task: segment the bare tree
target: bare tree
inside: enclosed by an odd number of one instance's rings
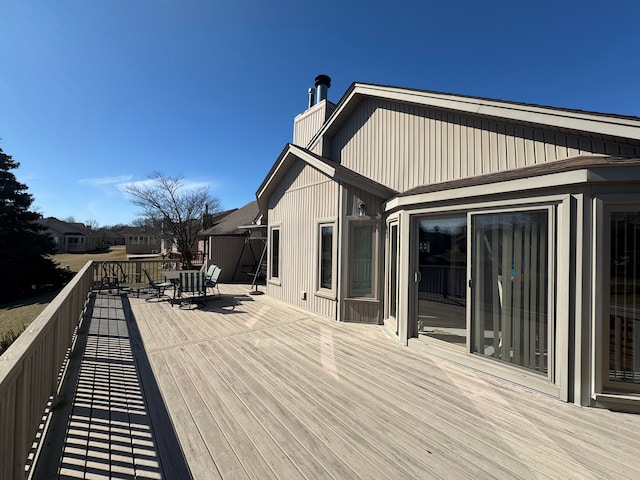
[[[99,225],[96,219],[89,219],[85,221],[84,224],[87,228],[94,231],[99,229]]]
[[[178,250],[182,255],[183,262],[188,268],[192,266],[193,250],[202,227],[203,218],[206,213],[213,213],[220,210],[220,199],[210,196],[208,187],[201,187],[191,188],[184,181],[184,176],[167,176],[157,171],[148,176],[150,182],[126,185],[123,190],[132,197],[131,202],[140,208],[146,224],[151,224],[159,228],[164,239],[175,242]]]

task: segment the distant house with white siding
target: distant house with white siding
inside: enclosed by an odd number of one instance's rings
[[[156,228],[145,226],[127,226],[122,229],[122,233],[125,239],[125,251],[127,255],[156,255],[160,253],[161,243],[161,238],[160,231]]]
[[[257,191],[258,206],[268,228],[268,294],[287,303],[339,321],[384,324],[399,343],[459,362],[580,405],[640,410],[640,118],[565,109],[362,83],[352,84],[337,105],[327,100],[328,76],[316,77],[317,99],[295,119],[293,144],[286,145]]]

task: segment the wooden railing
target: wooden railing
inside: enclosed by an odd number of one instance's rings
[[[74,333],[83,316],[91,288],[94,284],[94,266],[90,261],[71,281],[14,342],[0,358],[0,479],[25,479],[25,463],[49,400],[54,403],[62,379],[60,373],[68,353],[75,338]]]
[[[164,281],[162,274],[162,270],[175,270],[180,269],[182,263],[178,260],[167,259],[163,260],[142,260],[93,262],[93,279],[96,287],[104,286],[111,279],[115,279],[120,286],[143,285],[148,285],[148,281],[142,270],[147,270],[153,281],[157,282]]]
[[[144,260],[140,261],[88,262],[81,270],[16,340],[0,358],[0,479],[25,479],[25,464],[49,402],[55,407],[56,398],[63,379],[62,373],[69,353],[72,349],[76,331],[84,315],[91,290],[111,285],[104,285],[116,276],[114,285],[120,288],[137,286],[142,288],[149,283],[142,269],[146,269],[154,281],[163,281],[162,269],[179,269],[180,262],[172,260]]]

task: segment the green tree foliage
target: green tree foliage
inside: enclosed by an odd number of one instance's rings
[[[59,267],[47,256],[55,252],[55,243],[52,237],[45,233],[46,228],[36,222],[42,215],[30,210],[33,198],[27,191],[27,186],[18,181],[12,172],[20,165],[0,149],[0,273],[0,301],[17,299],[34,293],[35,289],[51,287],[58,288],[71,278],[69,274]]]

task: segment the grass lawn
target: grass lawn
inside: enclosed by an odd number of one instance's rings
[[[37,316],[50,302],[57,295],[58,291],[43,293],[33,297],[27,298],[12,302],[0,303],[0,339],[10,331],[18,333],[28,326]],[[72,254],[68,253],[53,255],[51,258],[61,266],[69,266],[72,272],[78,272],[89,260],[106,261],[126,260],[125,246],[113,246],[110,251],[101,253],[84,253]]]

